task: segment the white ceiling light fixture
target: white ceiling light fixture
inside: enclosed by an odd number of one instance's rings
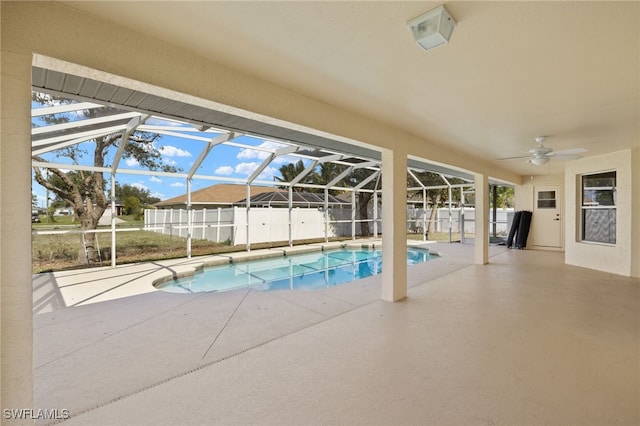
[[[412,32],[416,42],[426,51],[441,45],[448,43],[454,28],[456,26],[456,22],[444,6],[444,4],[434,9],[408,21],[407,26]]]
[[[535,165],[543,165],[549,162],[551,160],[547,157],[536,157],[532,158],[528,161]]]

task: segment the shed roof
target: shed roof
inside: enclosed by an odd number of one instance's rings
[[[207,204],[230,205],[239,200],[244,200],[246,197],[246,185],[236,184],[223,184],[214,185],[198,190],[191,192],[191,204]],[[187,194],[185,194],[159,202],[154,205],[160,207],[181,204],[186,204],[187,198]],[[272,187],[252,185],[250,187],[250,193],[252,196],[268,192],[279,192]]]

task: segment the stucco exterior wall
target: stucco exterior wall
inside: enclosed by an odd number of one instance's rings
[[[564,174],[551,174],[549,175],[537,175],[523,176],[520,182],[520,185],[516,186],[515,197],[515,206],[516,210],[533,210],[534,200],[534,188],[538,186],[557,185],[564,186]]]
[[[516,186],[515,195],[515,207],[516,211],[523,210],[534,211],[534,191],[536,187],[551,186],[558,186],[559,190],[564,193],[564,174],[549,174],[547,175],[532,175],[523,177],[520,185]],[[535,213],[532,220],[528,243],[527,247],[535,249],[561,251],[565,247],[555,248],[537,246],[534,237],[535,234],[534,229],[537,223]],[[566,228],[566,212],[564,204],[564,199],[562,197],[557,201],[561,204],[562,218],[562,233]],[[542,166],[536,168],[540,170]],[[565,239],[561,235],[561,240]]]
[[[5,49],[6,36],[2,35],[2,53],[0,58],[1,84],[0,103],[1,107],[0,146],[0,324],[2,343],[0,347],[2,403],[2,408],[30,408],[32,404],[32,296],[31,273],[31,220],[27,212],[31,210],[31,170],[29,166],[31,159],[30,138],[30,98],[24,95],[30,93],[31,54],[25,53],[19,54]]]
[[[632,196],[631,213],[631,228],[630,232],[631,240],[631,250],[630,254],[631,262],[631,277],[640,277],[640,141],[638,141],[638,147],[632,150],[631,155],[631,192]]]
[[[632,270],[637,275],[637,239],[633,242],[632,235],[637,235],[637,197],[638,189],[634,187],[633,172],[633,162],[637,163],[637,158],[632,160],[632,150],[625,150],[603,155],[590,157],[568,163],[565,169],[565,203],[566,207],[565,260],[567,264],[585,267],[626,276],[632,276]],[[592,243],[580,241],[579,231],[581,210],[580,175],[615,170],[617,174],[616,241],[614,245]]]

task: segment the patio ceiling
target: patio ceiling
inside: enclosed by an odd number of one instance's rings
[[[591,156],[638,146],[640,105],[640,6],[639,2],[448,2],[446,6],[458,23],[449,44],[424,53],[415,43],[404,23],[442,3],[409,1],[341,2],[67,2],[67,6],[184,49],[236,71],[390,125],[437,145],[469,153],[496,167],[515,171],[521,175],[562,173],[565,163],[557,160],[537,169],[519,159],[502,160],[498,158],[524,155],[535,146],[534,136],[549,135],[546,144],[556,150],[584,147]],[[375,153],[344,151],[326,140],[296,140],[304,135],[277,133],[293,141],[377,159]],[[274,136],[275,129],[253,128],[227,123],[234,127]]]

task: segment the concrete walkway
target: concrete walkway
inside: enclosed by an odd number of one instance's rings
[[[46,274],[34,278],[34,355],[36,408],[68,409],[72,416],[65,424],[446,424],[636,424],[640,421],[639,322],[639,281],[563,265],[561,253],[512,250],[491,246],[491,265],[472,265],[473,247],[459,244],[436,244],[428,246],[442,253],[442,258],[409,268],[409,299],[395,304],[380,301],[380,276],[317,291],[271,291],[239,290],[219,293],[171,294],[154,290],[138,293],[139,281],[151,282],[159,274],[174,273],[194,259],[60,274]],[[71,290],[74,286],[95,287],[95,292]]]

